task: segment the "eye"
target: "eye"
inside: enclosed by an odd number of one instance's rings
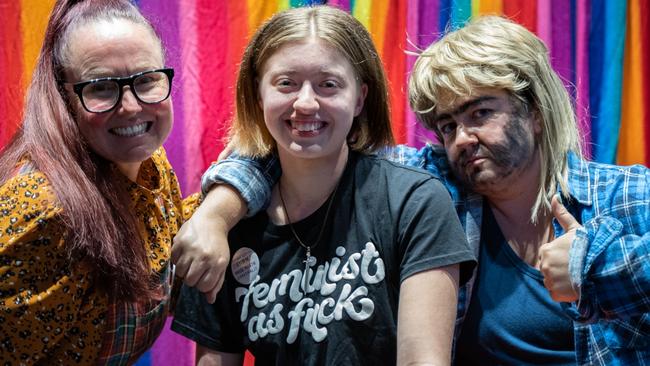
[[[112,97],[114,93],[118,90],[117,84],[113,81],[98,81],[89,84],[84,88],[83,92],[85,97],[100,98],[107,98]]]
[[[472,110],[471,117],[474,119],[482,119],[487,117],[491,115],[493,111],[492,109],[486,108],[479,108],[473,111]]]
[[[335,88],[339,87],[339,83],[333,80],[326,80],[321,83],[321,85],[322,87],[327,88]]]
[[[456,122],[450,119],[445,120],[437,121],[436,126],[439,132],[444,136],[448,136],[454,132],[456,130],[457,124]]]
[[[135,79],[135,83],[140,84],[145,84],[154,82],[154,78],[150,75],[144,75]]]
[[[134,81],[134,87],[140,91],[149,90],[157,86],[159,82],[160,82],[162,78],[157,76],[154,72],[150,74],[146,74],[136,78]]]
[[[280,78],[275,82],[276,86],[281,87],[286,87],[295,86],[296,84],[297,83],[293,80],[289,78]]]
[[[281,78],[276,80],[274,84],[277,89],[283,92],[288,92],[294,90],[297,84],[294,80],[287,78]]]

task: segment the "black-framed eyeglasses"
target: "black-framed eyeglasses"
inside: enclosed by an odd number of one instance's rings
[[[173,68],[163,68],[140,72],[127,77],[112,77],[100,78],[76,83],[72,84],[73,90],[79,97],[83,106],[88,112],[95,113],[103,113],[114,109],[122,98],[124,86],[128,86],[138,101],[147,104],[152,104],[159,103],[165,100],[169,97],[171,90],[171,85],[174,74]]]

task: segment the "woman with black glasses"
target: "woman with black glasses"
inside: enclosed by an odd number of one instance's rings
[[[11,364],[130,364],[151,345],[162,329],[169,308],[171,272],[169,261],[172,238],[186,217],[194,200],[182,202],[178,183],[161,146],[171,130],[173,115],[170,92],[174,71],[164,66],[164,52],[159,38],[149,23],[128,0],[60,0],[54,6],[25,106],[22,128],[2,153],[0,163],[0,359]]]

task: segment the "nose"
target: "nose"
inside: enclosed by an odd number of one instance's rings
[[[301,114],[311,115],[317,112],[319,108],[319,104],[317,100],[317,96],[315,92],[310,83],[304,83],[298,93],[294,102],[293,106],[295,111]]]
[[[461,151],[467,148],[475,145],[479,142],[476,134],[473,128],[469,128],[462,123],[458,123],[454,141],[453,142],[457,149],[461,150]]]
[[[119,110],[125,113],[135,113],[141,111],[142,107],[139,101],[135,96],[132,90],[127,86],[125,86],[120,103]]]

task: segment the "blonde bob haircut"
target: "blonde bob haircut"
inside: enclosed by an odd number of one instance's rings
[[[290,9],[276,14],[261,26],[256,32],[245,49],[239,69],[236,90],[236,114],[230,129],[228,145],[244,156],[263,157],[273,152],[276,145],[265,124],[262,110],[259,103],[258,81],[261,77],[260,72],[265,62],[284,45],[293,42],[298,42],[315,37],[326,42],[341,53],[352,65],[359,84],[366,83],[368,91],[362,112],[354,119],[348,138],[348,144],[352,150],[367,153],[393,144],[390,120],[387,85],[382,64],[370,35],[361,23],[345,11],[326,6],[317,6]]]
[[[531,211],[531,220],[535,223],[540,210],[549,212],[551,199],[560,185],[564,196],[568,199],[567,170],[567,153],[573,152],[582,158],[578,129],[571,99],[561,80],[550,65],[547,48],[541,40],[524,27],[504,18],[495,16],[485,16],[474,19],[465,26],[447,34],[420,54],[415,64],[409,80],[409,103],[418,118],[427,128],[434,130],[442,142],[433,122],[438,106],[453,103],[455,98],[472,96],[474,90],[485,88],[498,88],[508,91],[514,98],[522,103],[524,108],[541,122],[542,130],[537,142],[540,150],[541,170],[538,195]]]

